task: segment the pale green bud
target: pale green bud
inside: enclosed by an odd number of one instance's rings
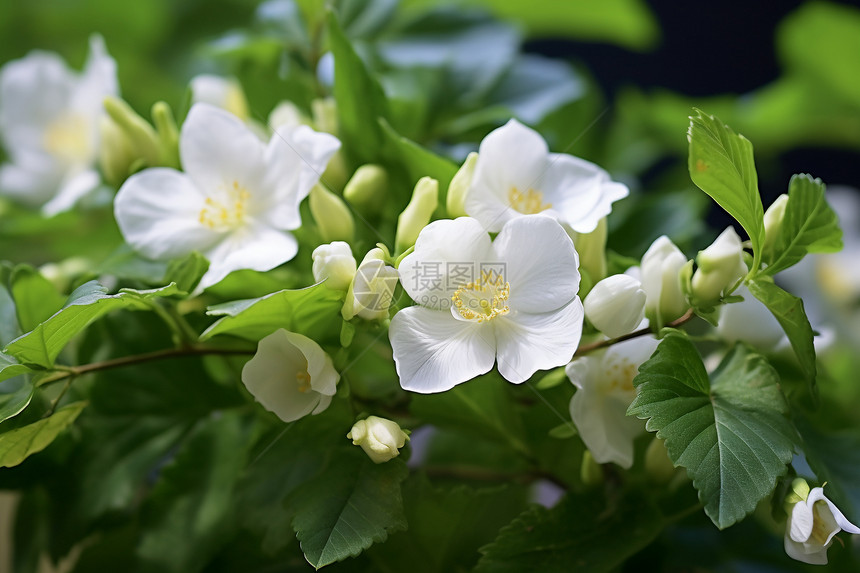
[[[589,321],[599,330],[609,337],[614,338],[633,332],[642,321],[645,314],[646,295],[639,280],[628,275],[620,274],[608,277],[597,283],[585,298],[584,305],[585,314]]]
[[[341,241],[335,241],[329,244],[320,245],[312,252],[314,278],[317,283],[326,279],[326,287],[335,290],[348,290],[354,278],[357,266],[349,245]]]
[[[166,102],[160,101],[153,105],[151,113],[156,130],[159,138],[160,146],[160,165],[176,168],[180,168],[179,147],[179,131],[172,110]]]
[[[302,125],[311,125],[311,120],[293,103],[289,101],[282,101],[269,113],[268,122],[269,126],[275,131],[282,126],[288,126],[290,127]]]
[[[641,263],[642,287],[646,294],[646,316],[651,323],[652,327],[660,328],[665,324],[683,315],[689,307],[682,291],[680,274],[687,261],[682,252],[665,236],[660,236],[644,254]]]
[[[472,152],[467,157],[463,164],[452,179],[449,185],[446,200],[446,209],[448,217],[453,218],[461,217],[466,215],[464,206],[466,197],[471,186],[474,170],[478,157],[478,153]]]
[[[587,272],[592,281],[597,282],[607,276],[606,246],[608,233],[608,228],[605,216],[599,221],[595,230],[589,233],[574,233],[573,241],[579,256],[580,268]]]
[[[100,137],[99,160],[99,165],[106,182],[114,186],[118,186],[130,175],[132,164],[138,159],[133,151],[127,138],[124,133],[113,120],[106,116],[102,116],[99,120]]]
[[[314,99],[311,103],[311,109],[313,122],[317,130],[335,135],[337,135],[339,129],[337,117],[337,109],[335,99],[330,98],[322,98]]]
[[[802,478],[796,478],[792,481],[791,488],[784,500],[784,509],[788,515],[792,515],[792,510],[795,504],[801,502],[805,502],[811,492],[808,482]]]
[[[696,304],[705,307],[713,306],[718,303],[722,296],[747,274],[748,270],[743,259],[743,249],[741,240],[732,227],[728,227],[707,249],[699,251],[696,261],[698,267],[692,277],[691,288],[692,297]]]
[[[775,245],[777,239],[781,232],[785,211],[789,198],[787,194],[782,194],[775,200],[767,210],[764,215],[765,238],[762,250],[766,252],[772,249]]]
[[[647,473],[655,482],[662,483],[666,483],[670,481],[674,475],[676,469],[668,454],[664,441],[658,438],[654,437],[646,450],[645,457],[645,468]]]
[[[399,280],[399,273],[394,267],[386,265],[386,256],[382,249],[377,247],[368,252],[357,269],[352,283],[349,288],[341,314],[346,321],[358,316],[366,320],[381,320],[388,317],[389,309],[393,301],[394,292]]]
[[[438,205],[438,181],[429,177],[422,177],[416,184],[410,202],[399,216],[395,241],[396,252],[402,252],[414,245],[420,232],[429,222]]]
[[[370,416],[366,419],[357,421],[347,435],[354,445],[360,446],[372,461],[377,464],[386,462],[400,455],[400,450],[410,438],[396,422],[387,419],[374,416]]]
[[[602,468],[594,459],[593,456],[589,450],[584,450],[582,460],[580,471],[580,476],[584,485],[589,486],[596,486],[604,482],[604,476]]]
[[[311,213],[318,226],[322,239],[327,242],[339,240],[350,242],[354,237],[354,218],[349,208],[342,199],[318,183],[311,190],[309,196],[309,205]]]
[[[109,96],[104,99],[104,108],[111,120],[113,120],[126,139],[128,147],[136,159],[141,159],[148,166],[159,165],[161,154],[158,135],[153,127],[139,115],[124,101],[115,97]]]
[[[378,165],[366,164],[357,169],[344,188],[344,198],[352,204],[365,209],[372,209],[381,204],[387,194],[388,186],[388,176],[386,170]]]

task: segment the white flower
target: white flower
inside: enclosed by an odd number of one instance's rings
[[[442,392],[491,370],[497,358],[499,373],[510,382],[523,383],[539,369],[548,369],[567,364],[578,345],[583,321],[582,305],[577,295],[580,280],[577,255],[563,228],[550,217],[519,217],[508,222],[493,242],[480,223],[472,218],[434,221],[420,233],[413,253],[404,258],[399,267],[401,285],[419,305],[400,310],[392,320],[389,332],[397,371],[404,389],[422,393]]]
[[[577,389],[570,403],[570,414],[584,443],[598,463],[614,462],[625,469],[633,465],[633,440],[644,430],[644,422],[626,415],[627,409],[637,393],[632,383],[640,365],[652,355],[659,342],[652,336],[632,339],[612,346],[601,356],[589,356],[578,358],[566,366],[566,373]]]
[[[743,297],[744,301],[728,304],[721,307],[716,329],[719,335],[729,342],[741,341],[746,342],[762,350],[773,350],[785,337],[782,327],[767,307],[752,295],[746,286],[741,286],[733,293]]]
[[[595,327],[609,337],[614,338],[627,334],[635,330],[644,318],[646,295],[639,280],[631,276],[623,274],[618,274],[606,278],[597,283],[587,295],[584,302],[584,310],[587,318]]]
[[[571,155],[550,153],[547,144],[538,133],[513,119],[506,124],[487,135],[481,143],[469,190],[465,199],[465,210],[468,215],[479,220],[487,230],[497,233],[508,220],[523,215],[542,213],[553,216],[582,234],[595,230],[599,220],[611,212],[611,203],[629,195],[626,185],[612,181],[604,170],[589,162]]]
[[[331,359],[316,342],[300,334],[280,329],[260,340],[256,354],[243,368],[241,378],[247,389],[265,409],[272,412],[285,422],[295,421],[309,414],[318,414],[328,407],[336,390],[339,374],[335,371]]]
[[[167,260],[199,251],[209,259],[210,267],[198,286],[200,290],[217,283],[233,270],[244,269],[267,271],[291,259],[297,253],[297,241],[288,231],[301,226],[299,206],[340,144],[333,136],[317,133],[304,125],[274,135],[267,146],[234,115],[206,104],[196,104],[190,111],[180,133],[180,152],[185,173],[167,168],[150,168],[131,176],[123,185],[116,198],[115,213],[121,231],[129,244],[147,258]]]
[[[105,96],[118,94],[115,62],[107,53],[101,36],[92,36],[90,40],[90,54],[83,72],[78,74],[70,70],[56,54],[37,51],[5,65],[0,73],[0,136],[9,156],[9,163],[0,167],[0,190],[12,198],[30,206],[41,206],[44,215],[52,215],[69,209],[84,195],[98,186],[100,179],[95,167],[99,154],[100,135],[99,120],[103,113],[102,103]]]
[[[241,86],[236,79],[207,74],[196,75],[190,82],[192,104],[199,103],[205,103],[226,110],[246,122],[250,117],[246,98]]]
[[[659,326],[680,317],[689,308],[681,287],[680,271],[687,262],[686,256],[664,235],[655,240],[643,256],[640,270],[642,278],[642,287],[646,294],[646,315],[651,321]]]
[[[348,290],[356,272],[356,261],[352,254],[350,246],[345,242],[341,241],[334,242],[318,246],[312,253],[313,264],[312,269],[314,278],[316,282],[327,280],[326,286],[333,290]]]
[[[748,270],[743,258],[743,250],[740,238],[732,227],[727,227],[711,245],[704,250],[699,252],[696,260],[698,267],[691,280],[692,294],[700,304],[717,304],[724,292],[747,274]]]
[[[367,419],[356,422],[347,436],[355,445],[359,445],[375,464],[386,462],[398,456],[402,447],[409,438],[396,422],[370,415]]]
[[[827,564],[827,551],[837,533],[843,531],[860,535],[860,528],[848,521],[838,508],[824,495],[822,486],[811,489],[807,498],[794,504],[787,523],[784,544],[785,550],[789,557],[810,564]]]
[[[345,303],[342,309],[342,315],[345,320],[350,320],[356,315],[366,320],[381,320],[387,318],[399,277],[397,270],[393,267],[385,264],[383,250],[377,247],[368,252],[356,270],[353,281],[348,290]]]

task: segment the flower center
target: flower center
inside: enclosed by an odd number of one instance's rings
[[[618,393],[629,394],[635,394],[635,388],[633,385],[633,380],[637,374],[638,370],[638,366],[625,359],[615,359],[605,369],[603,387],[605,394],[614,394]]]
[[[833,530],[831,526],[832,518],[828,520],[825,513],[830,513],[829,508],[825,502],[821,501],[817,501],[813,506],[813,525],[811,534],[808,541],[813,541],[818,545],[823,546],[826,542]]]
[[[542,192],[530,188],[524,193],[515,187],[509,189],[508,198],[510,205],[519,212],[525,214],[536,214],[553,207],[551,203],[543,203],[543,196]]]
[[[199,222],[211,229],[228,229],[240,226],[244,221],[246,213],[247,201],[251,194],[235,180],[222,196],[221,200],[207,197],[203,207],[199,213]]]
[[[510,310],[506,303],[510,292],[510,285],[506,282],[501,274],[493,270],[481,272],[481,277],[476,281],[467,283],[456,290],[452,297],[455,309],[466,320],[481,322],[488,321],[498,316],[507,314]]]
[[[312,390],[311,385],[311,377],[307,371],[301,371],[296,374],[296,378],[298,385],[298,390],[302,393],[306,393]]]
[[[78,114],[66,114],[50,124],[44,134],[43,144],[46,151],[70,163],[88,162],[92,154],[93,148],[90,138],[90,132],[86,120]]]

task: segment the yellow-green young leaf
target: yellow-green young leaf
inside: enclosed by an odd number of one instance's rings
[[[389,533],[406,529],[407,525],[404,514],[400,484],[408,476],[408,470],[403,460],[397,459],[374,465],[360,449],[354,448],[335,452],[330,466],[320,475],[308,481],[287,500],[287,507],[295,511],[293,525],[306,559],[317,569],[334,562],[359,554],[372,544],[385,541]]]
[[[685,467],[697,490],[706,513],[720,529],[730,526],[754,510],[759,502],[772,493],[778,478],[785,474],[795,448],[796,432],[786,416],[788,407],[778,385],[779,376],[766,359],[743,344],[737,344],[709,377],[698,353],[692,343],[682,334],[671,331],[661,342],[653,356],[641,366],[633,383],[640,390],[627,412],[647,421],[646,427],[664,441],[673,464]]]
[[[688,137],[689,144],[688,167],[692,181],[740,223],[750,238],[755,256],[753,270],[758,270],[764,238],[763,209],[757,183],[752,144],[743,136],[734,132],[717,118],[694,108],[695,114],[691,116]]]
[[[594,573],[613,571],[627,559],[651,543],[663,531],[662,517],[646,493],[632,490],[619,499],[610,500],[592,493],[569,494],[551,509],[534,505],[501,530],[495,541],[479,549],[483,555],[474,571],[478,573],[518,573],[524,571],[538,571],[544,573],[564,573],[575,571]]]
[[[203,255],[195,251],[183,258],[172,260],[168,265],[164,282],[169,283],[175,283],[180,291],[187,293],[192,292],[208,269],[210,263]]]
[[[810,392],[815,396],[816,366],[816,360],[814,344],[814,333],[804,310],[803,301],[782,289],[769,280],[765,279],[751,280],[747,285],[751,293],[768,308],[780,324],[787,336],[810,387]]]
[[[836,252],[843,248],[842,235],[836,214],[828,204],[825,197],[825,186],[821,180],[806,174],[792,176],[789,186],[788,200],[779,233],[772,248],[764,254],[764,262],[768,265],[764,272],[770,276],[799,262],[807,253]]]
[[[24,461],[27,457],[44,449],[66,428],[73,423],[86,405],[86,402],[77,402],[58,409],[53,415],[30,424],[11,430],[0,435],[0,467],[13,467]]]
[[[212,316],[224,316],[201,333],[200,340],[206,340],[216,335],[227,334],[256,341],[281,328],[311,336],[315,334],[323,335],[331,324],[341,320],[340,312],[343,302],[343,292],[328,289],[322,282],[306,288],[293,290],[282,290],[259,298],[234,301],[209,307],[206,313]]]
[[[20,265],[13,270],[10,279],[11,293],[14,300],[19,324],[22,332],[27,332],[33,329],[40,323],[49,317],[62,307],[65,300],[54,285],[37,270],[27,265]]]
[[[122,289],[120,293],[108,296],[106,288],[95,281],[90,281],[74,290],[63,307],[30,331],[9,343],[3,351],[23,364],[51,368],[57,356],[65,345],[92,322],[109,311],[121,308],[147,309],[151,298],[169,296],[180,294],[174,283],[161,288],[145,290]]]

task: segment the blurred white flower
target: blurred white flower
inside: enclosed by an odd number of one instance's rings
[[[806,563],[823,565],[828,563],[827,551],[833,541],[834,536],[842,530],[854,534],[860,534],[860,528],[848,521],[838,508],[824,495],[822,486],[811,489],[806,499],[794,504],[788,519],[784,540],[785,550],[789,557]]]
[[[767,307],[752,295],[746,286],[741,286],[733,293],[743,297],[743,301],[722,306],[719,311],[718,324],[716,328],[718,334],[729,342],[742,341],[750,344],[761,350],[767,351],[774,350],[785,337],[782,327]]]
[[[400,382],[404,389],[422,393],[442,392],[491,370],[497,357],[499,373],[510,382],[522,383],[540,369],[549,369],[567,364],[579,344],[583,320],[582,305],[577,294],[580,280],[577,254],[563,228],[552,217],[519,217],[509,221],[493,242],[480,222],[471,218],[435,221],[421,231],[413,253],[404,258],[399,267],[401,285],[419,305],[403,309],[393,317],[389,332]]]
[[[207,74],[200,74],[191,79],[190,84],[192,105],[198,103],[205,103],[226,110],[246,122],[250,117],[247,101],[241,85],[236,79]]]
[[[626,414],[628,407],[637,394],[632,382],[640,365],[648,359],[657,348],[658,342],[652,335],[629,340],[612,346],[601,355],[594,355],[577,358],[566,367],[566,374],[577,389],[570,403],[570,415],[584,443],[598,463],[614,463],[628,469],[633,463],[633,441],[644,429],[644,422]]]
[[[200,291],[220,281],[232,271],[242,269],[267,271],[293,258],[297,251],[297,241],[288,231],[301,226],[299,206],[341,143],[331,135],[318,133],[303,125],[273,136],[267,146],[236,116],[207,104],[196,104],[190,111],[180,133],[180,150],[184,173],[168,168],[149,168],[131,176],[120,189],[115,202],[115,215],[121,231],[129,245],[148,258],[167,260],[199,251],[209,259],[210,267],[198,285]]]
[[[0,167],[0,190],[14,200],[32,206],[41,206],[43,214],[50,216],[69,209],[82,197],[100,184],[100,178],[95,166],[99,155],[100,141],[99,119],[103,114],[103,101],[106,96],[118,94],[115,61],[107,54],[102,37],[94,35],[90,40],[90,53],[83,72],[79,74],[69,69],[60,57],[52,53],[35,51],[20,59],[7,63],[0,72],[0,134],[10,162]]]
[[[403,447],[409,438],[396,422],[370,415],[367,419],[356,422],[347,436],[356,445],[360,446],[372,461],[377,464],[387,462],[400,454],[399,449]]]
[[[514,120],[488,134],[481,143],[469,190],[465,199],[465,212],[476,219],[489,231],[498,232],[506,222],[516,217],[540,213],[554,217],[577,232],[586,233],[593,231],[600,220],[610,212],[612,203],[627,196],[629,192],[625,185],[612,181],[606,171],[588,161],[566,154],[549,153],[547,144],[537,132]]]
[[[606,278],[597,283],[587,295],[584,302],[585,315],[594,326],[608,337],[615,338],[629,333],[636,329],[644,318],[646,295],[639,280],[626,274],[618,274]]]

